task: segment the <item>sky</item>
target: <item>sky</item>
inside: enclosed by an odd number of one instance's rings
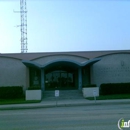
[[[27,9],[28,11],[27,16],[28,32],[28,52],[50,52],[83,51],[90,51],[113,50],[130,50],[130,0],[27,0]],[[20,13],[14,13],[13,10],[18,11],[20,10],[20,4],[19,0],[0,0],[0,53],[21,53],[21,41],[20,43],[21,36],[20,27],[14,27],[20,24]]]

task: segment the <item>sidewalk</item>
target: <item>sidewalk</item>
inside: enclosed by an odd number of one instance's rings
[[[49,100],[51,101],[47,100],[49,101],[45,100],[46,101],[42,100],[40,103],[36,103],[22,104],[18,104],[4,105],[0,105],[0,110],[8,110],[23,109],[31,109],[42,108],[57,107],[72,106],[81,106],[85,105],[83,106],[94,105],[108,105],[112,104],[110,105],[114,104],[112,105],[119,104],[130,104],[130,99],[126,99],[110,100],[98,100],[95,102],[94,100],[78,99],[58,99],[60,100],[55,101],[57,100]]]

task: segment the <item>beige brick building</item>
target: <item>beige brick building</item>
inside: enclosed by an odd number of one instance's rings
[[[42,91],[49,90],[55,90],[55,88],[62,89],[60,90],[82,89],[82,86],[89,84],[95,84],[99,87],[101,83],[119,83],[130,82],[130,51],[128,50],[118,50],[114,51],[93,51],[65,52],[56,52],[34,53],[16,53],[4,54],[0,54],[0,86],[23,86],[24,91],[25,90],[29,87],[41,87]]]

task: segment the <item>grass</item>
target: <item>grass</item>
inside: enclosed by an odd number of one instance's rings
[[[42,101],[40,100],[36,100],[26,101],[25,98],[21,98],[17,99],[0,99],[0,105],[14,104],[20,104],[33,103],[38,103]]]
[[[116,95],[105,95],[103,97],[103,95],[95,98],[98,100],[106,100],[119,99],[130,99],[130,94],[118,94]],[[89,97],[85,99],[91,100],[94,100],[94,97]]]

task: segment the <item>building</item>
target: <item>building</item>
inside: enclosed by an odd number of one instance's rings
[[[29,87],[41,87],[42,91],[50,90],[54,90],[57,88],[63,90],[69,90],[74,89],[81,90],[83,86],[87,85],[88,84],[96,84],[99,88],[102,83],[119,83],[130,82],[130,50],[117,50],[115,51],[90,51],[68,52],[55,52],[33,53],[16,53],[4,54],[0,54],[0,86],[23,86],[23,90],[25,90]]]

